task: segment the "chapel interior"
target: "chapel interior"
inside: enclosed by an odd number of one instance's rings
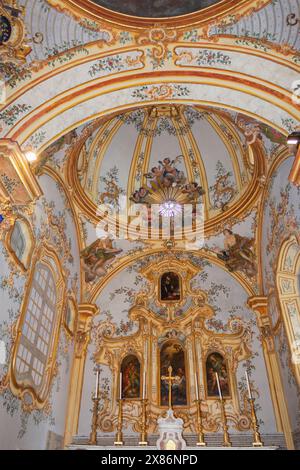
[[[300,0],[0,0],[0,449],[82,449],[95,448],[210,449],[239,448],[300,450]]]

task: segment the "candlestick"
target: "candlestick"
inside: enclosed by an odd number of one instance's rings
[[[95,398],[98,398],[99,381],[99,370],[97,370],[96,375],[96,381],[95,394]]]
[[[100,398],[99,399],[98,396],[93,398],[93,408],[92,421],[90,437],[89,444],[92,445],[96,445],[97,443],[97,430],[98,418],[98,414]]]
[[[250,385],[249,378],[247,371],[245,371],[246,380],[248,391],[248,396],[250,400],[252,400],[252,396],[251,389]]]
[[[142,397],[144,401],[146,397],[146,395],[145,397],[146,393],[146,373],[144,370],[143,381],[143,392]]]
[[[206,443],[204,437],[202,422],[201,404],[201,400],[197,399],[195,402],[197,406],[197,423],[198,439],[197,446],[206,446]]]
[[[253,398],[249,398],[248,400],[250,404],[251,412],[251,417],[253,433],[254,438],[253,447],[263,447],[263,442],[262,442],[259,430],[259,427],[257,419],[255,407],[254,400]]]
[[[198,385],[197,375],[195,372],[195,386],[196,394],[196,398],[197,402],[199,400],[199,396]]]
[[[148,400],[147,399],[143,399],[142,402],[142,416],[141,431],[141,435],[139,445],[142,446],[146,446],[148,445],[147,436],[147,404]]]
[[[217,372],[216,371],[216,375],[218,390],[220,400],[223,400],[222,394],[220,386],[219,377]]]
[[[232,446],[229,435],[228,430],[226,415],[225,408],[225,403],[223,399],[220,399],[221,409],[221,415],[223,426],[223,446],[226,447],[230,447]]]
[[[123,414],[122,409],[123,401],[124,400],[120,399],[118,401],[119,406],[118,409],[118,415],[117,430],[116,439],[114,443],[114,445],[122,446],[123,444],[122,428]]]
[[[120,376],[119,389],[119,399],[122,400],[122,372],[120,372]]]

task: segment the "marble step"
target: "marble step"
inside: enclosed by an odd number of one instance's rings
[[[239,434],[231,434],[230,437],[233,447],[251,447],[253,442],[252,435],[248,433],[241,433]],[[266,434],[261,437],[265,446],[275,446],[284,449],[285,447],[285,440],[283,434],[278,433],[276,434]],[[209,433],[204,436],[208,447],[222,447],[223,441],[223,435],[220,433]],[[123,441],[125,446],[132,447],[138,446],[139,436],[135,434],[130,435],[128,434],[123,434]],[[98,435],[97,444],[99,446],[113,446],[115,438],[113,435],[108,436]],[[193,434],[183,435],[188,447],[195,447],[197,442],[197,435]],[[73,440],[72,445],[88,445],[89,440],[87,436],[76,436]],[[155,434],[148,436],[149,446],[155,446],[159,436]]]

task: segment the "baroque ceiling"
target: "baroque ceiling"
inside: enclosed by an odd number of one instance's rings
[[[88,138],[82,148],[78,161],[78,176],[86,196],[96,204],[107,202],[116,205],[120,195],[126,195],[128,199],[136,203],[145,202],[152,196],[160,204],[167,196],[157,194],[161,188],[189,188],[192,183],[200,192],[200,199],[204,202],[206,218],[210,218],[226,210],[240,199],[249,188],[251,180],[251,165],[249,153],[242,130],[243,121],[241,117],[235,122],[233,117],[228,113],[216,112],[211,109],[198,108],[190,106],[169,106],[165,106],[142,108],[119,115],[108,120]],[[169,161],[169,173],[165,169],[165,163]],[[143,198],[144,191],[151,192],[147,197]],[[163,174],[167,175],[162,182]]]

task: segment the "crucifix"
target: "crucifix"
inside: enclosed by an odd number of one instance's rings
[[[172,409],[172,384],[177,378],[175,375],[173,378],[172,373],[172,366],[169,366],[168,369],[169,376],[162,376],[160,379],[168,382],[168,389],[169,405],[169,409]]]

